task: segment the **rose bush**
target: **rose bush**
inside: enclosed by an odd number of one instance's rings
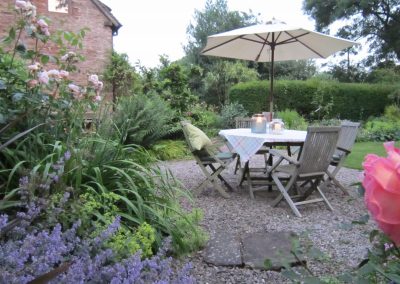
[[[388,155],[386,158],[372,154],[366,155],[363,165],[365,172],[364,178],[362,183],[365,190],[365,202],[368,209],[380,228],[396,245],[400,245],[400,149],[395,147],[393,142],[386,142],[384,145]]]

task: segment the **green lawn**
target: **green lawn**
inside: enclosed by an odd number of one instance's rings
[[[344,165],[345,167],[357,169],[362,169],[362,163],[366,154],[371,153],[377,154],[378,156],[382,156],[386,157],[386,152],[383,146],[383,142],[360,142],[355,144],[350,155],[347,158]],[[399,147],[400,143],[400,142],[396,142],[396,147]]]

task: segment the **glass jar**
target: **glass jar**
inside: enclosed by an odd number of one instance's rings
[[[271,133],[274,134],[283,134],[284,128],[284,121],[283,123],[282,119],[273,119],[271,123],[270,122]]]
[[[251,132],[254,133],[266,133],[266,119],[264,115],[262,114],[254,114],[251,119]]]

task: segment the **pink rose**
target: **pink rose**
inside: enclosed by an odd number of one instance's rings
[[[48,25],[44,19],[39,19],[37,22],[38,26],[41,28],[48,28]]]
[[[69,75],[69,72],[64,70],[60,70],[59,75],[60,77],[64,79],[68,79]]]
[[[38,74],[38,79],[40,83],[44,84],[48,84],[49,82],[49,77],[46,71],[43,71]]]
[[[28,66],[28,70],[33,71],[38,71],[41,67],[40,63],[36,62],[33,64]]]
[[[28,81],[27,84],[30,89],[36,87],[39,83],[37,80],[33,79],[32,79]]]
[[[68,87],[72,93],[74,98],[79,100],[82,99],[83,95],[82,91],[80,87],[74,84],[69,84]]]
[[[15,3],[15,8],[18,9],[24,9],[24,11],[27,7],[27,3],[28,2],[24,1],[17,0]]]
[[[365,173],[364,179],[362,183],[365,190],[365,202],[368,209],[380,228],[396,245],[400,245],[400,149],[395,147],[393,141],[384,143],[388,156],[387,158],[380,157],[370,154],[366,156],[363,165]]]
[[[56,79],[60,78],[60,72],[58,70],[54,69],[47,71],[47,73],[50,78],[54,78]]]
[[[98,81],[98,76],[94,74],[92,74],[91,76],[90,74],[88,81],[94,83],[92,84],[96,84]]]

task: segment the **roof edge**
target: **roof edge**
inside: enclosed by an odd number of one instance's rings
[[[114,36],[118,34],[118,31],[121,26],[122,28],[122,25],[117,19],[111,12],[111,8],[110,8],[99,0],[91,0],[94,5],[98,8],[111,23],[110,28],[111,26],[112,31]]]

